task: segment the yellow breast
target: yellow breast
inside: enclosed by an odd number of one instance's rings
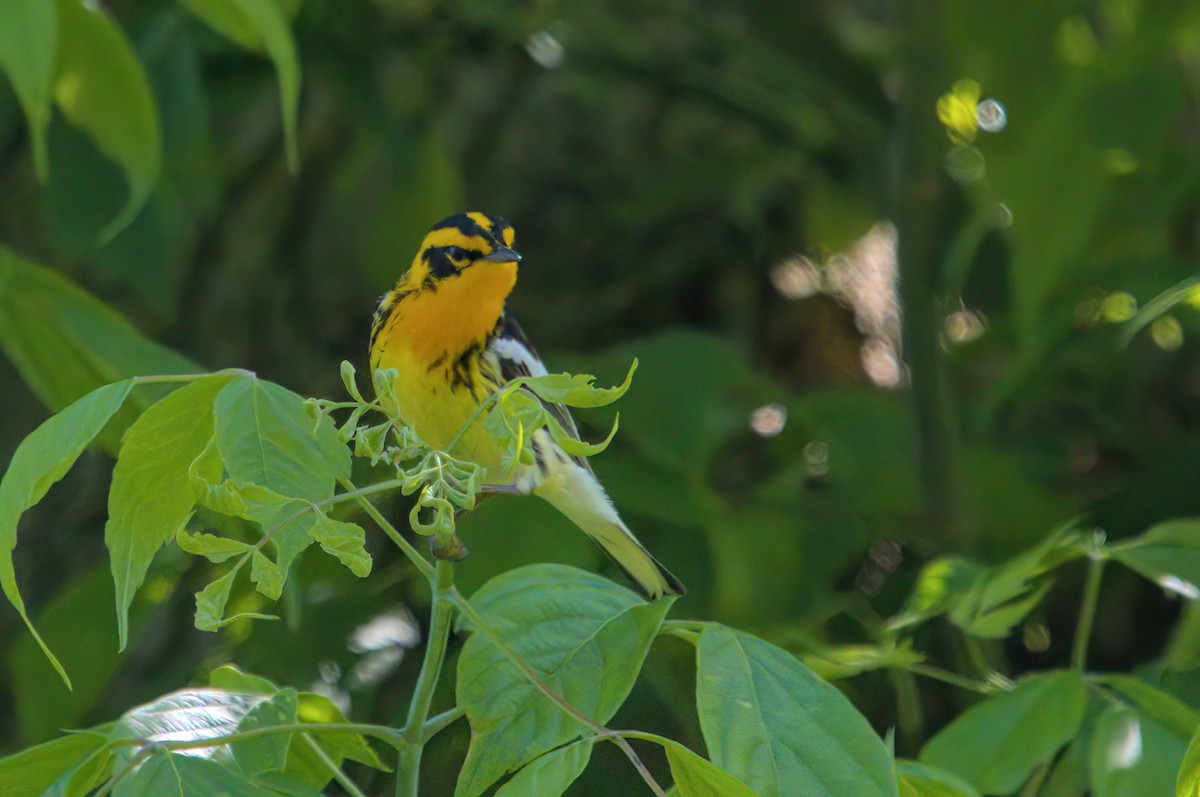
[[[373,345],[372,369],[397,369],[396,401],[404,417],[427,444],[444,449],[450,445],[486,395],[498,388],[479,371],[479,357],[503,311],[505,299],[516,281],[516,263],[478,263],[449,278],[407,294],[401,290]],[[461,440],[452,453],[492,469],[498,469],[502,452],[477,423]]]

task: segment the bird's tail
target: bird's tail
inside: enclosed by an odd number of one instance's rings
[[[577,525],[605,551],[648,599],[655,599],[665,595],[685,595],[685,589],[681,582],[650,554],[620,519],[607,495],[592,473],[575,463],[571,462],[550,475],[534,492],[554,506]]]

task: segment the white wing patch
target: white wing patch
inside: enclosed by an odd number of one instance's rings
[[[497,337],[492,339],[490,347],[497,357],[514,362],[521,366],[533,376],[543,376],[549,373],[540,359],[536,356],[519,340],[509,337]]]

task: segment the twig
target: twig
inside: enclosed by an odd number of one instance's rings
[[[403,536],[379,511],[372,503],[363,496],[359,495],[354,499],[415,566],[432,584],[435,580],[435,569]],[[348,479],[339,476],[338,483],[348,490],[356,490],[355,485]]]
[[[329,756],[321,746],[307,733],[302,733],[301,737],[321,761],[329,770],[334,780],[352,797],[367,797]]]
[[[1087,575],[1084,588],[1083,601],[1072,648],[1072,668],[1081,672],[1085,667],[1088,648],[1098,604],[1099,591],[1104,567],[1107,559],[1094,547],[1089,553]]]

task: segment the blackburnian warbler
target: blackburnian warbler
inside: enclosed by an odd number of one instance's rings
[[[516,282],[520,255],[512,249],[515,230],[500,218],[480,213],[455,214],[432,227],[408,270],[382,299],[374,318],[371,339],[371,369],[396,369],[395,400],[403,417],[427,444],[443,450],[458,437],[453,454],[485,467],[487,484],[506,486],[516,492],[534,494],[548,501],[601,546],[648,598],[683,594],[684,586],[643,547],[620,518],[585,458],[570,457],[543,428],[531,436],[534,464],[520,465],[507,474],[501,466],[503,451],[478,421],[458,436],[483,401],[515,378],[544,375],[548,372],[514,318],[505,311],[505,303]],[[567,408],[550,403],[546,407],[573,437],[579,435]]]

